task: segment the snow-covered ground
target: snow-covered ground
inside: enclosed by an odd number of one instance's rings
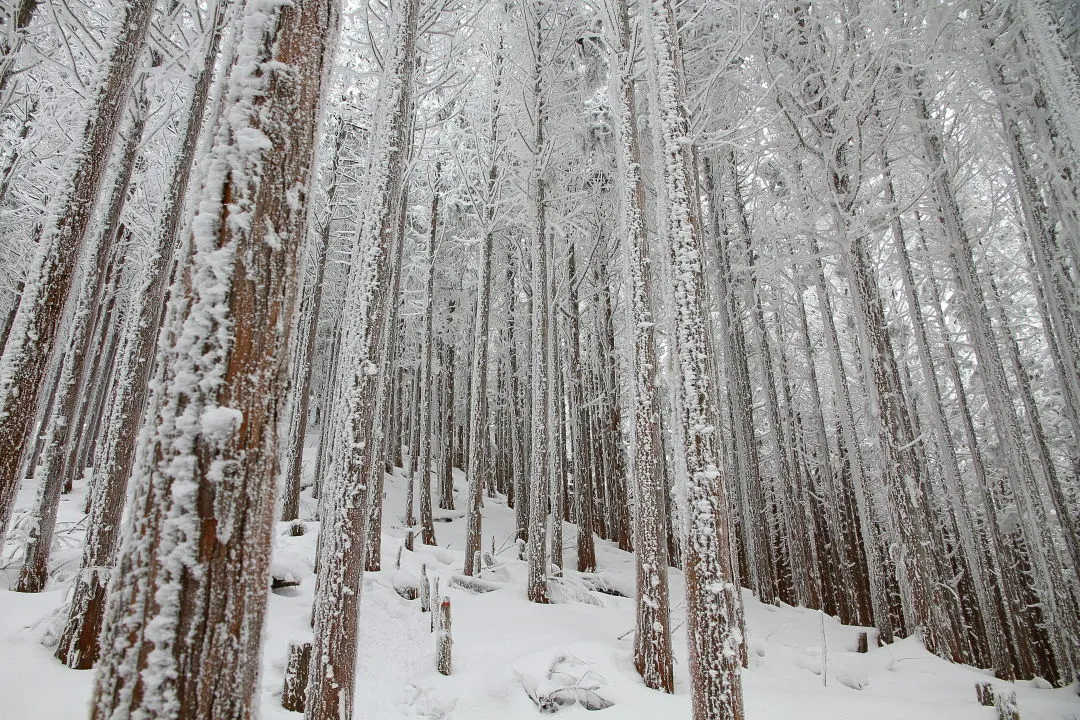
[[[362,603],[357,717],[366,720],[441,718],[464,720],[512,720],[541,717],[525,687],[537,695],[571,684],[614,705],[595,714],[578,705],[563,707],[560,718],[689,719],[682,575],[671,572],[677,692],[670,696],[643,688],[632,666],[633,598],[595,592],[575,571],[554,582],[551,606],[529,604],[524,593],[525,568],[511,542],[514,515],[501,498],[485,500],[483,545],[489,553],[494,539],[494,562],[481,576],[499,588],[480,595],[452,584],[463,563],[464,512],[436,510],[438,546],[401,552],[401,568],[394,567],[403,541],[404,480],[388,475],[383,546],[383,571],[365,575]],[[993,720],[996,711],[976,703],[974,684],[988,676],[974,668],[952,665],[931,655],[913,638],[860,655],[855,650],[859,628],[844,626],[816,611],[762,604],[745,592],[751,667],[743,674],[748,720],[847,720]],[[58,662],[45,644],[56,630],[58,614],[78,559],[82,497],[78,489],[62,501],[60,538],[55,552],[56,580],[48,592],[33,596],[0,590],[0,720],[56,720],[85,717],[92,680],[92,672],[68,670]],[[264,646],[261,700],[263,718],[298,718],[279,706],[288,642],[309,638],[317,523],[308,523],[305,536],[291,537],[288,524],[280,524],[275,541],[275,570],[299,577],[301,585],[272,592]],[[417,586],[424,565],[452,603],[453,673],[446,678],[435,671],[435,637],[419,600],[405,600],[394,587]],[[1015,688],[1022,720],[1080,720],[1078,688],[1046,689],[1029,682],[1007,683],[994,680],[995,689]],[[632,556],[605,542],[596,542],[602,584],[631,596],[635,584]],[[567,567],[574,568],[575,526],[566,524]],[[4,558],[8,583],[18,572],[10,557]],[[25,509],[33,494],[24,488],[19,505]],[[459,508],[464,480],[458,476]]]

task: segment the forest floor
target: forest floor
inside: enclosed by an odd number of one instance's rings
[[[415,552],[403,551],[404,478],[387,475],[382,571],[365,574],[362,603],[356,717],[366,720],[429,719],[514,720],[542,717],[533,697],[579,698],[609,708],[594,714],[580,704],[564,705],[559,717],[630,720],[689,719],[683,575],[671,571],[676,689],[674,696],[648,690],[641,683],[632,665],[634,557],[597,539],[598,573],[588,577],[569,570],[552,582],[552,605],[529,604],[524,592],[525,568],[512,541],[515,515],[502,498],[486,498],[483,524],[484,550],[496,549],[481,577],[498,589],[480,594],[454,585],[463,563],[464,511],[435,510],[438,546],[415,545]],[[744,590],[751,666],[743,675],[748,720],[993,720],[997,713],[976,703],[974,683],[991,679],[981,670],[949,663],[928,653],[914,637],[862,654],[855,652],[859,628],[843,625],[815,610],[762,604]],[[66,669],[48,649],[63,619],[59,610],[79,562],[83,497],[79,487],[62,501],[53,580],[49,591],[33,596],[0,590],[0,720],[65,720],[85,717],[93,673]],[[260,717],[281,720],[301,717],[280,707],[280,695],[288,643],[309,639],[317,523],[306,523],[306,535],[291,537],[288,523],[280,523],[275,538],[274,574],[299,579],[300,585],[271,592],[262,664]],[[452,603],[453,673],[445,677],[435,671],[435,637],[419,600],[407,600],[394,589],[418,585],[422,566]],[[1015,689],[1022,720],[1080,720],[1078,688],[1047,689],[1043,683],[993,681],[996,690]],[[8,544],[9,554],[0,560],[0,587],[14,581],[19,567]],[[565,524],[566,568],[575,568],[576,526]],[[18,508],[25,512],[33,497],[31,489],[23,489]],[[464,508],[464,480],[458,473],[457,507]],[[310,516],[315,502],[307,497],[304,510]]]

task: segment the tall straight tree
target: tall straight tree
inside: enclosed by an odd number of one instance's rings
[[[175,286],[166,325],[169,341],[159,352],[160,397],[144,433],[132,509],[117,573],[112,582],[103,641],[109,652],[103,656],[91,701],[93,719],[148,716],[170,719],[248,718],[254,716],[263,624],[279,452],[277,431],[288,385],[287,350],[299,272],[299,238],[304,237],[316,132],[337,33],[338,7],[332,0],[301,0],[295,4],[250,0],[232,20],[236,35],[222,66],[229,68],[205,160],[196,213],[189,228],[193,252]]]
[[[136,452],[136,437],[142,420],[152,367],[151,356],[164,313],[164,305],[180,229],[181,218],[210,93],[211,80],[228,4],[215,7],[202,62],[196,71],[179,152],[171,177],[166,204],[151,241],[153,255],[145,270],[145,276],[137,291],[137,308],[134,334],[114,373],[112,397],[94,470],[97,477],[90,490],[87,531],[80,570],[73,587],[68,620],[58,645],[57,656],[71,667],[85,669],[96,663],[110,567],[114,564],[126,491]],[[102,384],[106,378],[97,378],[95,382]]]
[[[482,497],[483,489],[483,432],[488,424],[487,391],[490,310],[492,295],[492,273],[496,210],[499,173],[498,160],[501,107],[501,90],[503,79],[503,39],[500,33],[493,68],[492,106],[490,124],[491,155],[482,210],[483,237],[480,250],[476,316],[473,330],[472,357],[469,403],[466,475],[468,483],[467,525],[464,570],[465,575],[474,575],[481,569],[475,565],[480,545]]]
[[[530,249],[532,321],[530,343],[531,412],[530,417],[531,445],[528,475],[529,513],[526,553],[528,564],[527,596],[531,602],[549,603],[548,588],[549,557],[547,544],[553,447],[552,408],[552,358],[554,345],[551,318],[549,263],[549,242],[546,156],[549,92],[550,55],[554,24],[558,22],[553,7],[545,0],[531,0],[524,5],[525,32],[528,40],[531,64],[530,115],[532,122],[530,178],[530,203],[532,207]]]
[[[433,417],[435,383],[433,379],[433,333],[436,243],[439,226],[439,213],[441,164],[437,161],[435,166],[430,215],[430,226],[425,254],[426,273],[421,347],[422,365],[420,369],[419,398],[420,407],[419,418],[419,442],[416,461],[414,467],[420,492],[420,518],[422,543],[430,545],[436,545],[434,529],[431,489],[431,442],[434,424]]]
[[[634,49],[631,45],[629,6],[628,0],[618,0],[609,7],[616,55],[612,99],[616,112],[617,163],[619,172],[620,210],[619,224],[623,253],[628,269],[631,299],[630,322],[634,334],[632,360],[632,411],[630,468],[637,505],[636,519],[633,524],[637,583],[636,607],[635,664],[647,687],[674,692],[670,630],[670,608],[667,573],[667,503],[662,472],[663,454],[657,384],[659,365],[654,334],[652,284],[650,275],[648,241],[645,225],[646,190],[641,168],[634,84]]]
[[[648,0],[645,10],[649,60],[656,104],[657,165],[662,186],[660,230],[664,250],[669,253],[672,267],[674,327],[669,328],[675,343],[677,374],[675,434],[680,447],[676,481],[685,485],[685,564],[692,709],[694,720],[741,720],[744,716],[739,657],[744,640],[738,621],[742,601],[732,565],[731,508],[721,471],[715,391],[710,385],[712,358],[709,353],[701,226],[697,211],[695,174],[687,113],[679,31],[672,0]]]
[[[383,473],[383,459],[377,456],[383,441],[373,433],[373,420],[384,412],[388,386],[379,372],[388,366],[390,301],[388,287],[393,285],[392,266],[404,232],[406,168],[411,149],[414,77],[417,64],[417,28],[420,21],[418,0],[407,1],[390,6],[388,35],[379,87],[374,102],[376,123],[372,133],[364,212],[349,274],[341,340],[337,354],[340,389],[334,390],[338,406],[327,421],[336,423],[343,456],[334,458],[323,491],[323,519],[317,560],[319,568],[314,614],[314,636],[305,713],[308,720],[350,719],[353,712],[360,591],[367,547],[365,536],[369,508],[381,502],[381,498],[368,498],[366,490],[374,472]]]
[[[142,53],[155,0],[127,0],[114,9],[116,17],[108,32],[112,42],[98,75],[94,99],[83,125],[72,140],[74,150],[69,156],[60,185],[49,201],[40,239],[0,358],[0,539],[4,536],[12,512],[24,451],[31,446],[38,400],[45,387],[45,378],[53,355],[63,351],[57,340],[64,308],[72,289],[76,262],[82,250],[98,200],[102,196],[107,164],[131,91],[134,72]]]

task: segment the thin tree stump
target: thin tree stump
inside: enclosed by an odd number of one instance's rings
[[[452,648],[450,602],[449,597],[444,597],[441,601],[437,618],[437,624],[436,641],[437,645],[436,668],[439,673],[445,675],[451,675],[451,652]]]
[[[409,551],[414,551],[414,543],[415,533],[413,529],[409,529],[406,534],[404,548]]]
[[[440,581],[439,577],[435,577],[432,586],[430,596],[432,598],[440,598]],[[432,612],[430,616],[430,627],[429,632],[434,633],[436,628],[436,619],[439,613]]]
[[[421,612],[430,612],[430,585],[426,570],[426,564],[423,564],[421,570],[421,575],[419,591],[421,602]]]
[[[990,682],[977,682],[975,686],[977,698],[980,704],[984,706],[991,707],[995,705],[994,693],[992,685]]]
[[[868,632],[859,632],[857,640],[857,653],[868,653]]]
[[[288,710],[299,712],[305,712],[305,694],[308,681],[309,665],[312,646],[310,642],[302,643],[290,642],[288,659],[286,667],[282,695],[282,707]]]
[[[994,699],[994,705],[997,711],[998,716],[998,720],[1020,720],[1020,716],[1016,699],[1015,691],[1007,690],[997,694]]]

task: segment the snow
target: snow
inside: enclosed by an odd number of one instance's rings
[[[559,718],[689,719],[683,574],[671,570],[676,693],[670,696],[644,688],[633,667],[634,599],[590,590],[602,586],[629,595],[634,588],[634,557],[605,541],[597,540],[598,574],[585,576],[567,570],[565,580],[551,582],[553,605],[535,605],[525,597],[526,563],[517,558],[516,545],[502,540],[512,536],[515,515],[502,498],[485,499],[483,548],[489,550],[495,536],[494,564],[479,575],[497,588],[479,595],[450,582],[460,574],[465,522],[461,512],[434,510],[441,546],[402,552],[401,569],[394,562],[403,541],[404,476],[387,475],[382,571],[364,573],[355,716],[374,719],[518,720],[543,717],[529,694],[565,699],[593,693],[614,705],[594,715],[579,703],[564,705]],[[991,679],[981,670],[951,664],[927,652],[914,637],[861,655],[854,651],[861,628],[844,626],[814,610],[761,604],[744,590],[751,667],[743,673],[747,719],[862,720],[992,720],[995,711],[976,703],[974,683]],[[60,573],[46,592],[37,595],[0,591],[0,717],[59,720],[86,716],[93,674],[64,668],[41,641],[53,636],[70,578]],[[278,524],[273,571],[301,584],[271,591],[263,650],[260,697],[262,718],[283,720],[301,717],[279,707],[289,642],[311,640],[310,613],[314,583],[313,566],[318,524],[308,521],[303,536],[291,536],[291,523]],[[394,587],[419,579],[422,565],[452,606],[453,674],[445,678],[435,671],[435,641],[430,615],[420,612],[420,600],[405,600]],[[1014,685],[1023,720],[1060,720],[1080,717],[1078,688],[1050,689],[1041,681],[1009,683],[993,680],[996,689]],[[81,482],[61,506],[61,523],[79,520]],[[464,505],[465,477],[457,471],[458,503]],[[310,516],[316,502],[305,496],[301,516]],[[33,497],[24,491],[17,512],[24,512]],[[565,566],[574,567],[574,549],[568,545]],[[573,538],[574,527],[567,523],[564,536]]]
[[[237,409],[219,406],[211,406],[204,409],[200,418],[201,432],[205,435],[221,440],[228,438],[243,422],[243,412]]]

